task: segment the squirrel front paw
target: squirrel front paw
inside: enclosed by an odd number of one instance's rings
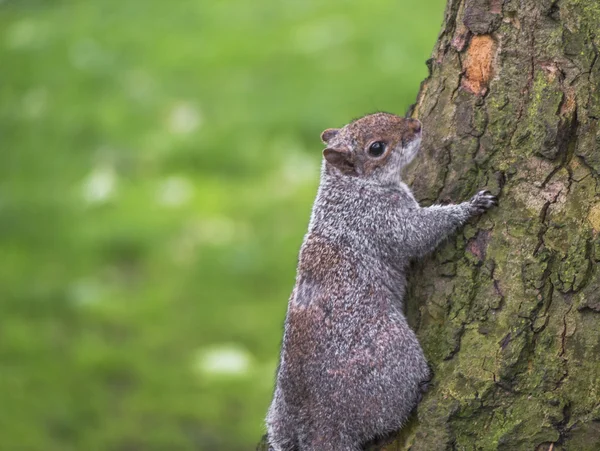
[[[471,209],[473,215],[479,215],[485,212],[494,206],[498,205],[498,198],[486,190],[482,190],[472,197],[470,201]]]

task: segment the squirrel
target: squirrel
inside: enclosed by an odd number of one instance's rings
[[[419,148],[422,134],[420,121],[386,113],[375,113],[356,120],[339,129],[326,129],[320,137],[327,147],[323,152],[320,184],[309,224],[300,252],[295,286],[289,300],[273,399],[266,418],[269,451],[357,451],[399,430],[418,403],[432,376],[431,371],[415,334],[409,326],[403,312],[403,299],[406,288],[406,268],[411,260],[429,253],[470,218],[481,214],[497,204],[497,198],[488,191],[480,191],[469,201],[454,205],[420,206],[407,186],[401,181],[400,172],[415,156]]]

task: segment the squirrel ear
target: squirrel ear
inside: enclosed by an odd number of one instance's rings
[[[356,174],[355,168],[354,164],[350,161],[350,152],[344,149],[340,149],[326,148],[323,152],[324,157],[328,163],[345,173]]]
[[[324,143],[328,143],[331,139],[339,133],[339,129],[335,129],[331,128],[324,131],[323,131],[321,135],[321,139]]]

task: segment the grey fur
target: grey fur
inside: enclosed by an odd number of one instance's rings
[[[366,116],[339,129],[328,129],[321,136],[328,146],[324,153],[321,180],[308,231],[300,251],[296,284],[289,301],[275,392],[266,420],[270,447],[275,451],[359,451],[368,442],[400,429],[420,399],[422,387],[431,379],[430,370],[414,332],[410,329],[403,314],[403,299],[406,287],[406,268],[410,260],[427,254],[471,217],[480,214],[496,204],[496,198],[486,191],[479,192],[470,201],[455,205],[420,207],[407,186],[400,179],[400,171],[417,153],[421,138],[420,122],[385,113]],[[386,143],[386,152],[379,157],[369,156],[369,147],[376,141]]]

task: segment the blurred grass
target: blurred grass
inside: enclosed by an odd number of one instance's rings
[[[270,399],[286,301],[293,285],[296,257],[317,185],[321,147],[318,135],[324,128],[343,125],[350,119],[379,109],[403,114],[415,97],[442,18],[443,0],[305,1],[120,1],[0,0],[0,450],[250,450],[263,433],[263,418]]]

